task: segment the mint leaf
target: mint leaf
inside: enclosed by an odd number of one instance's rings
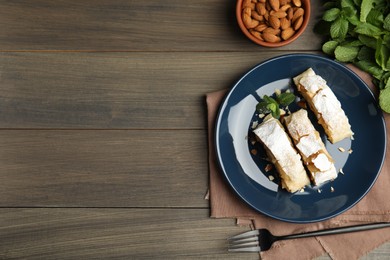
[[[348,47],[346,46],[355,47],[359,47],[363,45],[364,45],[361,41],[357,40],[349,39],[345,41],[342,44],[342,46]]]
[[[278,107],[275,111],[271,111],[272,116],[277,119],[281,118],[280,117],[280,110]]]
[[[379,88],[381,89],[388,88],[390,87],[390,72],[387,72],[383,74],[381,80],[379,84]]]
[[[390,31],[390,12],[385,18],[384,20],[383,27],[385,30]]]
[[[275,118],[279,119],[280,117],[280,111],[279,106],[273,103],[269,104],[268,106],[271,111],[272,116]]]
[[[389,57],[384,65],[384,70],[386,71],[390,71],[390,57]]]
[[[263,101],[258,103],[256,107],[256,110],[260,113],[265,113],[263,114],[270,113],[271,113],[273,117],[278,118],[280,117],[280,112],[279,105],[276,101],[276,100],[271,97],[264,95],[263,97]]]
[[[278,107],[279,106],[273,103],[268,103],[267,106],[268,109],[272,112],[277,110]]]
[[[349,7],[353,9],[356,9],[356,3],[352,0],[341,0],[340,4],[342,8],[343,7],[344,8],[345,7]]]
[[[279,105],[275,103],[268,103],[267,107],[270,111],[273,117],[278,119],[280,116],[280,112]]]
[[[381,90],[380,89],[379,98],[379,104],[380,106],[385,112],[390,113],[390,87],[387,87]]]
[[[377,27],[381,28],[383,26],[384,18],[382,12],[378,11],[380,10],[372,9],[369,13],[366,19],[367,21],[367,23],[369,23]]]
[[[278,105],[278,104],[274,98],[273,100],[273,98],[266,95],[264,95],[263,98],[268,104],[273,104]]]
[[[375,78],[380,80],[381,79],[384,72],[376,63],[377,62],[361,60],[354,63],[355,65],[364,71],[368,72],[370,74]]]
[[[323,15],[322,19],[325,21],[331,22],[335,20],[339,17],[341,10],[337,8],[334,8],[327,10]]]
[[[347,17],[347,19],[352,25],[357,26],[360,22],[360,21],[357,14],[355,12],[355,14],[349,17]]]
[[[331,40],[332,41],[325,42],[322,47],[322,51],[327,54],[333,56],[334,56],[334,51],[338,45],[339,43],[337,41]]]
[[[388,47],[386,45],[382,44],[382,40],[381,39],[377,41],[377,46],[375,54],[375,59],[377,64],[382,67],[383,70],[388,71],[387,67],[387,63],[389,59],[390,55],[390,51]]]
[[[388,81],[390,74],[390,72],[387,72],[383,74],[381,80],[380,79],[379,83],[373,83],[377,85],[375,86],[378,86],[379,90],[383,89],[387,87],[389,87],[390,83],[389,79]],[[377,80],[376,80],[377,82],[379,81]]]
[[[376,43],[378,41],[374,38],[366,35],[362,35],[362,34],[358,36],[358,38],[364,45],[373,49],[377,48],[376,47]]]
[[[389,1],[387,0],[374,0],[373,7],[373,9],[376,9],[383,13],[387,14],[389,11]]]
[[[268,107],[267,108],[268,103],[264,101],[260,102],[256,105],[256,111],[260,114],[264,114],[269,113],[271,112]]]
[[[351,7],[343,7],[342,10],[342,15],[345,15],[343,16],[349,18],[354,16],[356,14],[356,10]]]
[[[383,39],[383,44],[384,44],[388,47],[390,48],[390,33],[386,34],[385,34],[382,39]]]
[[[375,0],[362,0],[360,14],[360,21],[362,22],[366,22],[366,19],[369,13],[373,7]]]
[[[334,53],[335,53],[335,55],[336,59],[342,62],[352,62],[357,56],[359,52],[359,47],[349,46],[337,46]]]
[[[277,96],[277,100],[279,104],[283,106],[287,106],[292,103],[295,99],[295,95],[291,93],[285,92],[286,93],[281,93],[281,94]]]
[[[336,38],[343,39],[344,39],[347,34],[348,30],[348,24],[349,24],[348,20],[345,19],[341,17],[338,17],[331,25],[330,30],[330,34],[332,39],[338,39]]]
[[[368,61],[370,60],[374,61],[373,57],[375,57],[375,50],[366,46],[364,46],[360,48],[357,58],[359,60],[364,60]]]
[[[372,37],[377,38],[382,34],[382,30],[379,28],[371,24],[367,23],[360,23],[355,27],[354,31],[357,33]]]

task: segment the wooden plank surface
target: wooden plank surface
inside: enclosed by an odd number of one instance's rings
[[[206,132],[199,130],[184,130],[172,132],[167,130],[106,130],[102,131],[88,130],[80,131],[32,130],[1,130],[0,135],[0,207],[167,207],[208,207],[208,202],[203,199],[208,189]]]
[[[0,128],[62,128],[123,129],[156,128],[205,129],[205,102],[204,95],[209,92],[231,87],[241,76],[258,63],[274,56],[288,53],[271,51],[255,53],[241,52],[218,53],[200,52],[156,53],[152,52],[116,53],[0,53]]]
[[[233,219],[221,219],[217,220],[208,218],[208,209],[133,209],[123,208],[119,209],[105,208],[35,208],[19,209],[1,208],[0,245],[0,259],[73,259],[77,258],[88,259],[244,259],[258,259],[258,255],[251,253],[237,254],[227,253],[227,237],[246,231],[249,228],[235,226]],[[381,260],[387,259],[390,252],[388,244],[380,247],[362,258],[366,260],[370,259]],[[330,260],[329,256],[323,255],[316,260]]]
[[[149,50],[158,51],[240,51],[245,50],[258,51],[260,47],[247,40],[240,31],[235,18],[235,1],[207,0],[201,0],[196,2],[177,0],[125,1],[95,0],[92,5],[89,0],[53,1],[2,1],[0,3],[0,23],[3,27],[0,31],[0,50],[84,50],[145,51]],[[313,16],[307,30],[298,41],[281,49],[288,50],[306,50],[318,49],[321,41],[320,37],[312,37],[311,33],[316,19],[315,13],[320,7],[316,4],[313,11]]]
[[[129,1],[125,0],[15,1],[0,0],[0,259],[259,259],[256,254],[227,254],[225,238],[249,228],[236,227],[233,219],[209,219],[209,203],[204,198],[208,185],[206,114],[204,95],[209,92],[230,87],[248,70],[263,60],[279,55],[296,52],[319,53],[322,39],[312,31],[323,9],[318,1],[312,1],[312,16],[308,27],[302,37],[292,44],[278,49],[268,49],[255,45],[244,37],[237,26],[234,15],[235,1],[201,0],[196,2],[173,0]],[[368,254],[364,259],[388,259],[390,252],[390,242]],[[319,259],[330,259],[325,255]]]
[[[234,219],[216,220],[208,218],[208,209],[93,209],[59,209],[55,208],[35,209],[2,209],[0,211],[1,218],[0,235],[0,259],[125,259],[203,259],[207,258],[236,259],[238,255],[226,253],[227,244],[226,237],[245,231],[247,228],[234,227]],[[257,259],[256,254],[248,255],[246,259]]]

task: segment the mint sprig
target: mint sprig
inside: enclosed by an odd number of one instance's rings
[[[283,92],[285,93],[276,94],[275,98],[265,95],[263,96],[262,101],[261,101],[257,104],[256,109],[259,114],[267,114],[271,113],[271,115],[275,118],[279,119],[281,114],[280,106],[285,107],[286,107],[292,103],[295,99],[295,95],[289,92]]]
[[[374,83],[380,91],[379,98],[379,106],[386,112],[390,113],[390,89],[386,89],[390,86],[390,0],[329,0],[324,4],[325,10],[323,14],[322,19],[316,26],[316,31],[329,37],[322,47],[322,51],[326,54],[333,57],[340,62],[351,63],[372,75],[374,79]]]

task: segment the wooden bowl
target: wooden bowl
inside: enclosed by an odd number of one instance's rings
[[[311,11],[310,4],[310,0],[238,0],[236,6],[236,15],[237,21],[241,30],[249,39],[257,44],[267,47],[279,47],[284,46],[294,41],[303,33],[307,26],[310,18]],[[303,15],[299,19],[302,10],[296,11],[300,8],[303,9]],[[283,17],[285,12],[287,16]],[[263,29],[268,27],[272,29]]]

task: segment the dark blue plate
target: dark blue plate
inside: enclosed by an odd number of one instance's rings
[[[221,105],[216,124],[216,150],[219,163],[224,176],[236,194],[257,211],[279,220],[297,223],[307,223],[325,220],[335,216],[349,209],[365,196],[377,179],[384,160],[386,148],[386,129],[382,113],[372,93],[364,82],[353,72],[343,65],[327,58],[315,55],[299,54],[293,54],[273,58],[258,65],[243,76],[228,93]],[[256,116],[255,109],[256,105],[263,95],[272,95],[276,89],[284,90],[289,88],[293,89],[292,78],[310,67],[325,79],[341,103],[344,110],[349,119],[354,135],[354,140],[346,139],[335,144],[331,144],[326,138],[322,130],[315,125],[320,132],[327,148],[335,161],[336,169],[342,169],[344,174],[340,173],[334,181],[326,183],[318,187],[306,187],[304,191],[292,194],[280,188],[278,184],[268,178],[269,172],[265,172],[266,161],[261,159],[262,155],[261,151],[255,156],[250,152],[252,144],[250,138],[252,123]],[[347,152],[340,152],[339,147],[343,147]],[[348,149],[352,149],[352,153],[348,153]]]

